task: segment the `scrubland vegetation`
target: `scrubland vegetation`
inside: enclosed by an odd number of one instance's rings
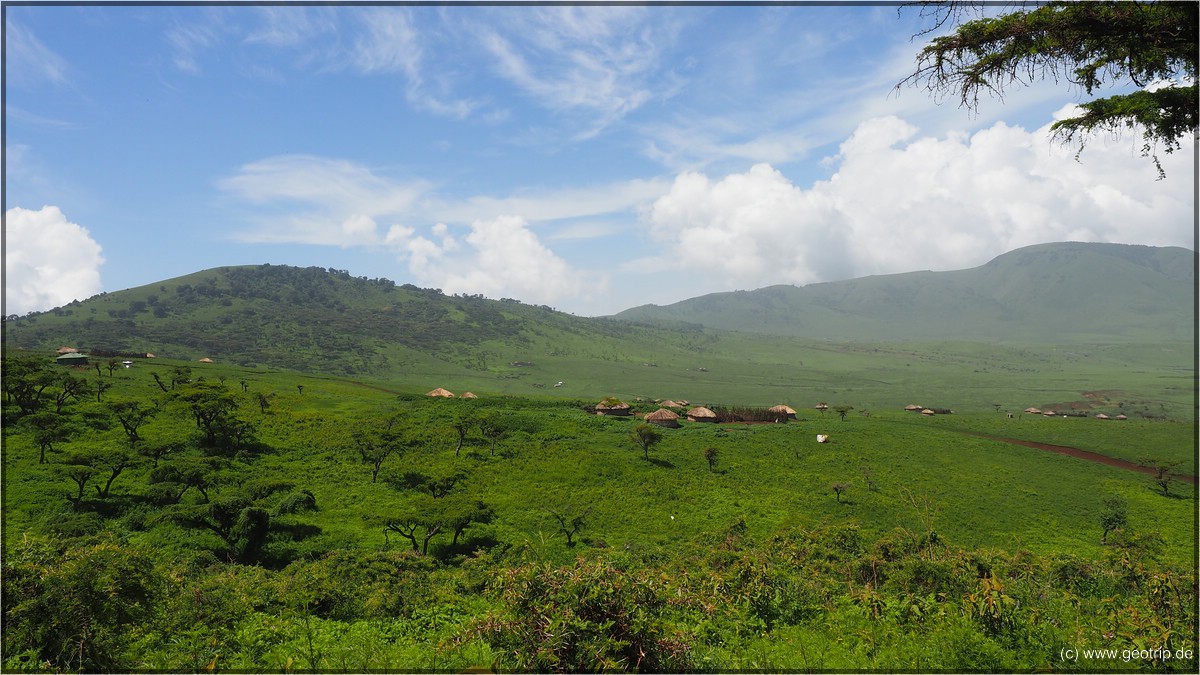
[[[498,394],[471,381],[479,399],[428,399],[423,391],[452,381],[355,380],[276,369],[137,358],[132,368],[63,369],[44,354],[8,350],[4,367],[4,671],[357,671],[762,670],[1081,671],[1196,671],[1195,489],[1194,421],[1173,412],[1187,409],[1186,395],[1138,394],[1150,414],[1121,421],[1005,415],[1028,395],[998,382],[964,403],[953,388],[930,388],[954,363],[909,376],[927,395],[916,403],[954,407],[955,414],[927,417],[877,405],[880,389],[845,387],[810,401],[785,398],[787,390],[726,382],[729,399],[716,397],[716,381],[690,403],[732,408],[788,402],[800,419],[771,424],[702,424],[657,430],[650,445],[635,441],[642,420],[592,414],[601,397]],[[1165,487],[1152,476],[965,433],[1063,444],[1112,456],[1171,464]],[[1080,389],[1055,372],[1023,374],[1023,387],[1047,397]],[[644,415],[658,406],[633,394],[653,390],[648,376],[616,394]],[[1135,372],[1110,377],[1131,392],[1176,386],[1169,378],[1137,389]],[[855,347],[812,347],[846,360]],[[827,385],[810,382],[796,385],[806,396]]]

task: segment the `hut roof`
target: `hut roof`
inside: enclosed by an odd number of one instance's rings
[[[466,399],[475,399],[479,397],[473,393],[468,391],[463,394],[462,394],[461,398]]]
[[[1114,419],[1119,420],[1126,420],[1127,418],[1125,415],[1121,414],[1116,416]]]
[[[664,408],[661,408],[654,412],[647,414],[644,419],[651,421],[660,421],[677,420],[679,416],[674,412]]]
[[[661,406],[666,407],[682,407],[686,405],[685,403],[679,402],[669,399],[660,403]]]
[[[922,407],[914,404],[910,404],[906,406],[905,405],[904,410],[909,411],[918,411],[922,409]]]
[[[212,359],[208,357],[205,357],[200,359],[199,358],[199,362],[204,363],[213,363]]]
[[[927,408],[920,410],[920,412],[924,415],[932,415],[936,414],[934,410]]]
[[[1035,407],[1031,407],[1026,409],[1025,408],[1024,412],[1030,414],[1041,414],[1041,410]]]
[[[79,349],[67,346],[63,346],[57,349],[57,354],[77,353]]]
[[[687,411],[687,416],[690,418],[716,418],[717,416],[715,412],[703,406],[697,406]]]
[[[596,409],[603,410],[618,410],[629,409],[630,405],[612,397],[610,397],[605,399],[595,406]]]
[[[453,393],[443,388],[439,387],[426,393],[426,395],[432,397],[454,397]]]
[[[1101,413],[1094,416],[1098,419],[1110,419],[1108,418],[1110,417],[1103,413]]]
[[[782,413],[790,415],[795,415],[796,411],[788,406],[781,404],[772,407],[768,409],[768,412],[777,413]]]

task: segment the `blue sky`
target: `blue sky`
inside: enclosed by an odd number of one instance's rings
[[[915,87],[894,88],[912,70],[929,20],[916,9],[850,5],[781,7],[5,6],[5,314],[20,314],[218,266],[267,263],[327,267],[458,293],[514,298],[584,315],[603,315],[645,303],[664,304],[712,292],[927,269],[965,269],[1026,244],[1070,240],[1194,247],[1194,143],[1163,157],[1167,178],[1159,181],[1135,134],[1091,140],[1081,156],[1049,139],[1048,126],[1086,96],[1065,83],[1032,83],[970,112]]]

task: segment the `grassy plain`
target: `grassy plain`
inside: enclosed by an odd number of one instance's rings
[[[221,382],[237,399],[237,415],[252,426],[262,450],[232,460],[211,492],[214,503],[259,484],[285,486],[257,503],[270,511],[301,489],[312,493],[316,510],[275,516],[259,566],[215,564],[201,553],[222,549],[222,540],[204,528],[184,528],[157,517],[162,508],[148,501],[150,462],[136,463],[118,477],[110,499],[88,498],[83,509],[70,509],[66,498],[73,486],[56,467],[69,454],[126,444],[121,426],[91,427],[59,445],[43,465],[32,437],[7,407],[4,446],[4,541],[9,551],[31,534],[92,543],[108,531],[130,547],[189,564],[214,594],[218,582],[284,590],[308,577],[269,575],[346,551],[361,555],[408,550],[410,543],[384,529],[388,518],[418,502],[415,491],[395,488],[407,473],[441,476],[462,473],[455,491],[490,506],[496,517],[467,529],[462,551],[449,547],[448,532],[434,538],[429,579],[444,579],[386,621],[344,622],[298,610],[289,599],[243,601],[250,607],[220,638],[225,669],[287,670],[304,662],[325,669],[451,670],[494,664],[504,655],[480,640],[456,643],[453,636],[496,605],[473,581],[472,565],[529,563],[567,569],[578,559],[601,556],[628,570],[686,564],[687,556],[718,554],[734,535],[762,543],[802,532],[858,532],[863,541],[927,541],[932,531],[945,546],[970,551],[1028,552],[1042,559],[1100,561],[1114,550],[1101,542],[1102,499],[1116,494],[1128,504],[1128,531],[1161,537],[1161,565],[1184,570],[1196,569],[1196,488],[1179,481],[1165,498],[1143,474],[963,433],[972,432],[1059,444],[1132,460],[1149,455],[1181,462],[1179,472],[1196,475],[1193,378],[1179,358],[1183,345],[1045,348],[950,343],[878,345],[811,343],[730,335],[706,343],[635,354],[596,354],[596,344],[564,342],[529,366],[497,366],[481,371],[436,358],[410,366],[404,377],[354,378],[263,368],[152,359],[109,374],[78,373],[110,384],[103,399],[152,401],[162,394],[151,376],[187,366],[194,379]],[[852,595],[823,601],[823,623],[791,618],[747,633],[697,632],[694,668],[716,670],[835,668],[961,669],[977,662],[923,653],[914,646],[924,633],[956,649],[980,627],[943,606],[936,629],[874,624]],[[781,424],[685,424],[666,431],[646,462],[628,438],[638,419],[598,417],[586,409],[606,395],[618,395],[644,413],[655,409],[652,398],[683,398],[700,405],[793,405],[800,419]],[[393,415],[420,441],[384,460],[377,483],[355,449],[354,433]],[[197,430],[187,410],[164,400],[162,411],[140,429],[145,439],[188,444]],[[1132,419],[1006,417],[1005,411],[1065,402],[1090,402],[1092,412],[1128,412]],[[493,453],[479,426],[469,426],[460,456],[453,422],[463,414],[474,420],[493,415],[505,430]],[[137,666],[175,669],[181,665],[153,632],[145,632]],[[552,511],[585,516],[575,547],[568,547]],[[478,401],[431,399],[422,394],[436,386],[479,394]],[[955,414],[924,417],[900,410],[907,403],[954,409]],[[845,417],[811,408],[817,401],[854,407]],[[198,655],[213,637],[192,625]],[[67,406],[81,414],[104,406],[82,399]],[[1027,664],[992,654],[978,664]],[[717,465],[711,470],[702,451],[717,448]],[[194,491],[182,504],[200,505]],[[197,655],[194,670],[210,664]]]

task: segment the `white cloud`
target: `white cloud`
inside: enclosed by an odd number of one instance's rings
[[[77,299],[85,299],[101,291],[100,268],[104,262],[100,245],[92,239],[88,230],[68,220],[57,206],[45,206],[36,211],[15,207],[5,211],[6,244],[4,274],[5,310],[7,314],[22,314],[32,311],[43,311],[63,305]]]
[[[664,46],[674,43],[679,27],[672,15],[636,7],[530,7],[517,12],[506,11],[493,14],[497,23],[477,29],[480,45],[491,55],[496,72],[545,107],[556,112],[576,111],[589,113],[587,125],[575,135],[580,138],[590,138],[612,123],[654,99],[670,97],[678,84],[659,72],[659,58]]]
[[[270,158],[244,165],[235,175],[219,181],[218,186],[228,194],[261,208],[249,217],[260,224],[257,228],[236,234],[237,240],[251,243],[284,242],[345,246],[381,244],[376,219],[410,215],[418,198],[428,190],[428,184],[419,180],[402,183],[378,176],[368,168],[351,162],[303,155]]]
[[[463,247],[450,235],[448,226],[440,222],[432,228],[432,234],[442,238],[441,245],[423,236],[397,236],[389,242],[407,259],[410,271],[423,283],[437,287],[448,293],[483,294],[492,298],[515,297],[535,304],[545,304],[580,295],[588,284],[587,275],[576,270],[542,243],[522,217],[502,214],[496,218],[472,222]]]
[[[16,22],[9,20],[6,27],[5,62],[4,66],[8,81],[12,84],[31,84],[45,82],[57,85],[67,84],[68,63],[64,58],[44,45],[31,31]]]
[[[1136,141],[1091,140],[1077,163],[1073,150],[1050,142],[1048,125],[1033,132],[999,122],[974,134],[954,133],[940,138],[919,136],[917,128],[894,116],[863,121],[831,161],[836,171],[830,179],[802,189],[766,163],[716,180],[697,173],[683,173],[647,213],[651,238],[670,247],[669,253],[641,261],[642,265],[663,265],[719,277],[725,286],[758,287],[775,283],[803,283],[922,269],[957,269],[978,265],[1006,251],[1035,243],[1071,240],[1193,246],[1192,155],[1186,151],[1163,157],[1168,179],[1156,182],[1153,164],[1138,155]]]

